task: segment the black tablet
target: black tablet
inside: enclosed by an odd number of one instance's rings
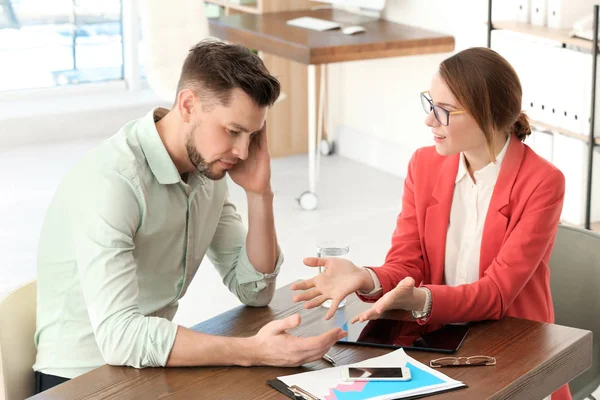
[[[393,348],[400,348],[425,351],[449,353],[455,353],[460,347],[468,332],[468,326],[464,324],[451,324],[442,326],[422,325],[412,321],[404,321],[380,319],[373,321],[351,323],[347,322],[340,327],[349,335],[338,342],[342,344],[351,344]]]

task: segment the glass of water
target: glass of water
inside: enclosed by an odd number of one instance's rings
[[[349,245],[345,243],[341,242],[333,241],[325,241],[317,244],[317,257],[321,258],[334,257],[349,259]],[[333,302],[330,299],[325,301],[322,305],[323,307],[330,308]],[[338,308],[344,307],[347,299],[343,299],[339,304]],[[322,273],[327,267],[319,267],[319,273]]]

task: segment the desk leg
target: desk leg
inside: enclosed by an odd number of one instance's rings
[[[323,133],[325,121],[324,120],[325,98],[326,81],[325,78],[326,64],[320,64],[319,67],[320,78],[319,89],[317,124],[317,133],[316,144],[317,148],[315,149],[316,155],[315,182],[318,182],[320,175],[320,156],[321,152],[320,149],[323,143]]]
[[[308,172],[309,190],[302,193],[298,200],[302,209],[307,210],[313,210],[317,208],[318,202],[318,198],[316,194],[316,186],[317,178],[316,174],[317,140],[316,90],[316,65],[308,65],[308,113]]]
[[[309,191],[316,194],[316,150],[317,128],[316,101],[316,65],[308,65],[308,118],[309,158]]]

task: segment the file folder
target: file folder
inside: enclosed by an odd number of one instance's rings
[[[598,2],[595,0],[569,0],[548,0],[547,11],[547,15],[548,27],[559,29],[572,29],[574,24],[589,15],[593,14],[593,6]]]
[[[527,23],[531,23],[531,0],[516,0],[514,6],[515,10],[515,20],[520,22]]]
[[[547,0],[531,0],[531,24],[539,26],[547,26]]]

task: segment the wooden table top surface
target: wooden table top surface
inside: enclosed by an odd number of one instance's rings
[[[444,374],[468,384],[469,388],[430,396],[434,400],[467,399],[541,399],[555,390],[591,366],[592,332],[551,324],[506,317],[498,321],[490,321],[473,324],[462,346],[454,356],[488,355],[497,358],[497,366],[441,369]],[[280,376],[331,367],[326,362],[318,360],[298,368],[250,367],[149,368],[140,370],[127,367],[103,366],[31,398],[38,400],[59,399],[245,399],[251,400],[286,399],[284,395],[267,385],[266,381]],[[192,329],[210,334],[233,336],[251,336],[269,321],[300,313],[304,322],[291,333],[303,336],[319,334],[336,325],[345,321],[367,306],[353,295],[349,296],[347,306],[339,310],[331,321],[324,322],[325,308],[307,310],[291,301],[293,292],[286,286],[277,290],[274,299],[268,307],[256,308],[240,306],[197,325]],[[329,352],[340,366],[388,353],[390,349],[352,345],[336,344]],[[423,363],[446,354],[407,350],[407,354]]]

